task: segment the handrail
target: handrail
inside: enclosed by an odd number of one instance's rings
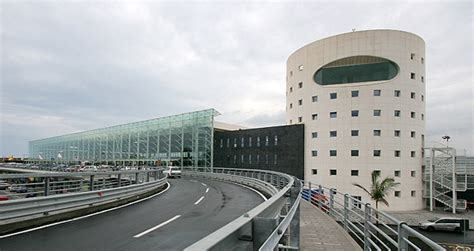
[[[253,209],[197,242],[185,249],[186,251],[203,250],[223,250],[227,248],[250,249],[256,250],[269,247],[272,249],[276,248],[279,242],[284,242],[287,246],[290,245],[298,249],[299,245],[299,238],[292,238],[286,232],[292,233],[297,231],[286,231],[293,227],[299,227],[299,217],[295,217],[299,209],[299,200],[301,196],[300,189],[301,189],[300,182],[294,177],[287,174],[265,170],[226,168],[214,168],[209,172],[193,169],[183,170],[183,175],[198,176],[243,184],[256,188],[267,193],[268,199]],[[287,204],[292,205],[287,213]]]
[[[350,233],[357,242],[366,250],[408,250],[409,246],[416,250],[425,250],[429,249],[439,251],[446,250],[436,243],[389,214],[373,207],[369,204],[352,197],[348,194],[341,193],[335,189],[313,184],[310,182],[303,182],[303,199],[310,201],[315,207],[330,215],[343,226],[346,231]],[[413,242],[412,238],[416,238],[420,241]],[[343,204],[338,202],[343,200]]]
[[[45,186],[40,189],[45,189],[44,192],[28,192],[32,194],[42,193],[46,196],[14,199],[4,201],[0,201],[0,220],[6,220],[15,219],[15,221],[21,221],[23,217],[34,215],[42,215],[57,211],[93,205],[121,199],[151,191],[165,185],[167,181],[166,177],[162,175],[161,170],[157,169],[150,170],[120,171],[97,173],[63,173],[60,177],[66,177],[70,178],[90,175],[88,181],[87,191],[81,191],[83,187],[83,180],[74,183],[72,189],[76,192],[69,192],[50,195],[49,192],[56,191],[62,192],[70,188],[71,181],[50,181],[51,179],[59,177],[51,173],[43,173],[36,177],[43,178],[45,182],[35,183],[31,183],[35,186],[39,184]],[[94,184],[94,176],[99,174],[116,176],[117,182],[107,186],[105,182]],[[30,177],[28,173],[19,175],[15,174],[16,179],[24,180],[25,177]],[[121,178],[126,175],[130,175],[134,176],[126,184],[121,184],[126,182]],[[7,179],[14,180],[11,174],[6,175],[1,175],[0,177],[8,177]],[[26,186],[32,184],[24,183],[15,183],[19,186]],[[50,185],[58,188],[56,189],[51,189]]]

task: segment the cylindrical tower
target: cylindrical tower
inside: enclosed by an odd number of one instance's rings
[[[392,177],[401,184],[388,194],[389,208],[379,205],[382,209],[394,211],[423,209],[422,179],[423,145],[425,130],[425,45],[423,39],[413,33],[391,30],[371,30],[346,33],[330,37],[308,44],[291,54],[287,62],[287,124],[305,123],[305,179],[314,183],[336,188],[341,192],[361,197],[367,201],[371,199],[352,183],[358,183],[370,189],[372,171],[380,171],[380,178]]]

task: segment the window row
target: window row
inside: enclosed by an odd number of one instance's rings
[[[231,155],[227,155],[227,164],[250,164],[248,165],[257,164],[261,164],[272,165],[270,164],[277,165],[278,163],[278,156],[277,154],[271,155],[265,154],[267,155],[260,155],[258,154],[254,155],[251,154],[247,155],[233,155],[231,161]]]
[[[372,133],[373,135],[374,136],[378,136],[376,137],[382,136],[382,130],[378,129],[374,129]],[[333,138],[338,136],[338,134],[337,130],[332,130],[334,131],[329,131],[329,137]],[[358,130],[351,130],[351,136],[355,137],[359,136],[360,131]],[[393,132],[393,136],[396,137],[401,137],[401,130],[394,130]],[[416,131],[410,131],[410,137],[412,138],[416,138]],[[313,139],[318,138],[318,132],[312,132],[311,134]],[[424,135],[422,133],[421,137],[423,141],[424,139]]]
[[[382,110],[380,109],[374,109],[372,113],[373,118],[374,117],[381,117],[382,115]],[[338,117],[338,112],[336,111],[332,111],[334,112],[329,112],[329,117],[330,119],[334,119]],[[360,111],[358,110],[351,110],[351,117],[359,117],[360,115]],[[402,115],[402,111],[400,110],[394,110],[393,112],[393,116],[396,117],[401,117]],[[314,113],[312,114],[311,115],[311,120],[317,120],[319,116],[318,117],[318,113]],[[412,111],[410,113],[410,118],[415,119],[416,119],[416,112]],[[298,123],[302,123],[303,122],[303,118],[304,117],[300,116],[296,119],[298,119]],[[422,112],[421,116],[421,120],[424,120],[425,118],[424,114]],[[293,124],[293,120],[290,120],[290,124]],[[292,107],[291,105],[290,103],[290,107]]]
[[[350,156],[355,157],[359,157],[360,155],[360,151],[357,149],[353,149],[355,150],[350,150]],[[377,150],[373,150],[372,155],[374,157],[381,157],[382,155],[382,150],[381,150],[375,149]],[[329,151],[329,155],[330,157],[334,157],[338,156],[338,151],[334,149],[330,150]],[[393,152],[393,156],[396,157],[401,157],[402,155],[401,151],[399,150],[394,150]],[[318,155],[318,150],[312,150],[311,152],[311,156],[313,157],[317,157]],[[410,157],[415,158],[416,156],[416,151],[410,151]]]
[[[238,138],[233,138],[232,148],[237,148],[239,144],[241,148],[248,147],[252,147],[253,145],[253,139],[252,137],[248,137],[247,141],[245,137],[240,137],[239,141]],[[269,136],[265,136],[264,140],[265,141],[261,142],[261,138],[259,135],[256,139],[255,145],[256,147],[260,147],[261,145],[268,146],[270,145],[270,138]],[[225,140],[225,144],[226,148],[230,148],[231,146],[231,140],[232,139],[228,138]],[[276,134],[273,138],[273,145],[276,146],[278,145],[278,137]],[[224,139],[220,139],[219,147],[224,149]]]
[[[359,170],[355,169],[352,169],[350,173],[352,177],[353,176],[359,176]],[[329,169],[329,174],[330,176],[334,176],[337,175],[337,169]],[[394,177],[401,177],[401,170],[395,170],[394,173]],[[416,177],[416,171],[412,170],[410,172],[410,176],[412,177]],[[312,169],[312,175],[317,175],[318,173],[318,169]],[[379,172],[381,171],[377,170],[375,170]]]
[[[354,98],[359,97],[359,90],[351,90],[351,97]],[[373,96],[382,96],[382,90],[378,89],[374,89],[376,90],[373,90]],[[400,97],[403,95],[402,94],[401,90],[394,90],[393,96],[396,97]],[[333,100],[338,98],[337,92],[334,92],[329,94],[329,98]],[[319,97],[317,96],[319,95],[315,95],[313,96],[312,97],[312,102],[318,102]],[[412,99],[416,99],[416,92],[410,92],[410,98]],[[421,101],[424,101],[424,96],[423,93],[420,97]],[[303,101],[301,98],[298,102],[299,105],[302,105]],[[302,88],[302,82],[300,82],[298,86],[300,87],[298,88]],[[294,91],[293,90],[291,86],[290,88],[290,92]],[[292,103],[290,103],[290,106],[292,106]]]

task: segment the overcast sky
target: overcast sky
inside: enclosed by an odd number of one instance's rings
[[[214,108],[223,114],[217,120],[251,127],[285,124],[285,73],[287,57],[295,50],[310,42],[329,36],[357,29],[400,29],[420,35],[426,41],[427,127],[427,140],[441,142],[441,136],[448,133],[452,138],[449,144],[461,149],[473,149],[473,5],[471,1],[429,2],[338,2],[332,1],[292,2],[135,2],[45,1],[0,1],[0,54],[0,155],[26,155],[29,140],[47,137],[208,108]]]

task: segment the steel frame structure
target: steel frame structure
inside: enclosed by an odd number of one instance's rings
[[[29,142],[29,154],[31,162],[38,163],[77,163],[84,161],[101,164],[130,165],[139,165],[143,164],[154,165],[167,165],[171,162],[178,166],[213,167],[213,132],[214,116],[220,115],[215,109],[208,109],[199,111],[164,117],[98,129],[32,141]]]

